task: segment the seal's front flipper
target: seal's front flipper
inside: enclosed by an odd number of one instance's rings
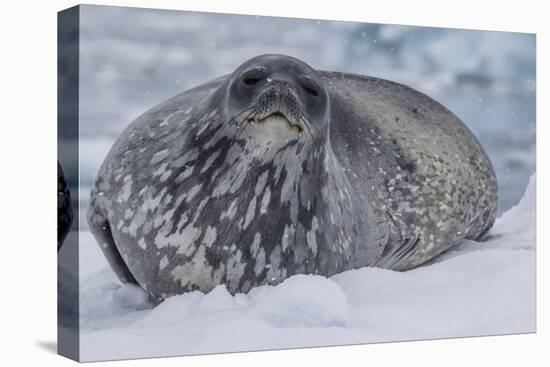
[[[137,284],[137,282],[127,266],[118,250],[112,235],[108,221],[105,221],[100,224],[90,224],[91,231],[108,261],[110,266],[122,283],[132,283]]]
[[[405,238],[389,246],[387,244],[381,256],[373,266],[376,267],[394,270],[408,270],[406,264],[419,248],[420,240],[419,236],[415,236],[410,238]]]

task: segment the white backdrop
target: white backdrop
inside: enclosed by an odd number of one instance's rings
[[[4,4],[1,13],[2,76],[0,86],[3,112],[3,142],[0,146],[2,177],[0,189],[2,196],[2,251],[1,262],[2,306],[0,310],[1,365],[24,365],[36,362],[42,365],[70,365],[69,361],[55,354],[56,322],[56,288],[55,215],[56,96],[56,11],[76,4],[70,1],[22,1]],[[148,366],[190,365],[215,366],[231,364],[246,366],[308,363],[318,365],[366,364],[373,365],[397,364],[448,365],[480,364],[501,365],[541,365],[545,346],[549,341],[549,327],[543,306],[549,283],[543,273],[544,247],[549,235],[542,224],[547,222],[548,195],[543,192],[549,180],[544,158],[547,145],[542,142],[547,133],[548,108],[541,102],[548,99],[548,71],[541,66],[550,64],[550,35],[542,2],[524,0],[508,5],[501,1],[485,2],[464,0],[447,3],[427,0],[382,2],[378,3],[343,0],[331,3],[286,1],[182,1],[150,0],[145,1],[89,1],[95,4],[136,6],[174,9],[223,12],[416,25],[528,32],[537,33],[538,150],[539,164],[537,168],[539,208],[538,213],[538,330],[538,334],[488,338],[476,338],[285,351],[118,362],[117,365]]]

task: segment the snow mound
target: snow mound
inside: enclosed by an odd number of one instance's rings
[[[348,316],[347,296],[337,283],[324,277],[308,275],[296,275],[275,286],[269,286],[253,289],[250,293],[251,313],[272,326],[281,328],[296,327],[326,327],[337,326],[342,327],[346,325]]]
[[[405,272],[368,268],[349,271],[327,278],[310,275],[296,275],[275,286],[258,287],[247,294],[231,295],[223,285],[206,294],[193,292],[169,298],[155,307],[139,287],[128,285],[121,286],[108,266],[92,236],[86,232],[81,232],[81,348],[81,359],[95,360],[207,353],[421,339],[534,332],[536,323],[535,250],[535,179],[533,175],[521,202],[500,217],[484,242],[466,241],[424,266]]]
[[[523,198],[520,203],[502,215],[496,223],[492,230],[493,236],[500,236],[499,246],[514,248],[534,249],[536,241],[536,180],[534,174],[530,179],[529,183]]]

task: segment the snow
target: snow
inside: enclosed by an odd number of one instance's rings
[[[518,333],[534,332],[536,323],[535,252],[535,178],[533,174],[522,201],[498,219],[486,242],[467,241],[424,266],[405,272],[397,272],[373,268],[364,268],[345,272],[329,278],[310,275],[297,275],[276,286],[259,287],[246,294],[230,295],[222,285],[207,294],[196,292],[171,297],[154,308],[140,288],[132,285],[121,286],[108,266],[92,236],[87,232],[81,232],[80,278],[81,294],[81,357],[84,361],[303,347]]]

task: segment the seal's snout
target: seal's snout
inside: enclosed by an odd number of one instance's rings
[[[278,140],[283,141],[295,139],[300,139],[304,141],[321,140],[326,137],[328,123],[329,99],[321,78],[314,69],[297,59],[276,55],[264,55],[247,61],[237,68],[227,83],[228,111],[244,117],[239,119],[242,124],[242,131],[248,131],[250,135],[267,137],[272,140]]]
[[[256,110],[252,117],[249,118],[249,123],[253,124],[258,123],[278,122],[286,123],[288,128],[299,133],[303,131],[301,119],[302,115],[300,101],[290,82],[279,80],[275,81],[269,80],[266,81],[271,84],[258,96],[256,103]]]

